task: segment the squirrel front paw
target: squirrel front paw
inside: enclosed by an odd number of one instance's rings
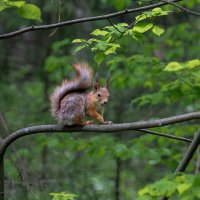
[[[99,121],[99,123],[103,124],[104,122],[104,118],[101,116],[99,116],[97,120]]]

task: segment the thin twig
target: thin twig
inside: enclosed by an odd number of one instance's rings
[[[168,2],[162,2],[158,3],[146,6],[130,9],[125,9],[125,10],[109,14],[97,16],[91,17],[82,18],[78,19],[71,20],[53,24],[43,25],[36,26],[34,25],[15,31],[9,33],[3,34],[0,35],[0,39],[4,39],[14,37],[23,33],[28,32],[40,30],[44,30],[56,28],[65,26],[75,24],[92,21],[104,20],[106,19],[115,17],[128,14],[131,13],[139,12],[149,10],[153,8],[154,8],[168,4]],[[175,0],[175,2],[178,2],[183,0]]]
[[[139,20],[140,19],[142,15],[140,15],[138,19],[133,21],[128,27],[125,27],[127,28],[123,31],[121,32],[120,30],[121,34],[119,37],[112,38],[114,39],[110,42],[115,42],[116,40],[121,38],[127,31],[127,30],[131,28],[135,25],[136,25]],[[130,35],[130,34],[128,31],[129,35]],[[113,25],[114,25],[114,24],[113,23]],[[115,28],[116,28],[116,27],[115,26]]]
[[[62,6],[61,0],[58,0],[58,23],[60,23],[61,19],[61,4]],[[51,37],[59,30],[59,27],[58,27],[53,31],[48,35]]]
[[[114,25],[110,18],[108,18],[109,23],[120,33],[124,33],[124,31],[120,31],[115,25],[115,23]]]
[[[184,7],[177,4],[173,1],[169,0],[161,0],[161,1],[172,5],[178,8],[183,11],[188,12],[186,13],[190,14],[197,16],[200,16],[200,13],[198,12],[192,11]]]
[[[185,142],[190,143],[193,141],[190,139],[186,138],[172,135],[168,134],[161,133],[154,131],[146,129],[139,129],[135,131],[137,131],[147,133],[154,135],[168,138],[176,140],[184,141]]]

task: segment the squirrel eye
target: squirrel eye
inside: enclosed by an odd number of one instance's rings
[[[98,93],[98,97],[102,96],[100,95],[102,94]]]

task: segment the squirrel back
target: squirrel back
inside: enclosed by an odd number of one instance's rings
[[[51,105],[51,112],[53,117],[57,117],[58,113],[59,112],[62,99],[68,94],[78,91],[80,92],[84,92],[91,87],[92,83],[93,74],[92,70],[87,64],[83,63],[77,63],[79,64],[74,64],[73,67],[75,70],[77,74],[77,77],[73,80],[64,80],[60,86],[56,87],[50,97]]]

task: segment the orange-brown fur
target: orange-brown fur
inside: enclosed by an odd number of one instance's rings
[[[108,102],[109,96],[108,88],[104,87],[98,88],[98,82],[95,83],[92,91],[88,92],[87,90],[91,87],[93,75],[92,70],[88,65],[84,63],[72,65],[76,71],[78,76],[73,80],[68,81],[64,80],[60,86],[56,87],[54,91],[50,97],[51,103],[51,111],[52,115],[59,123],[67,125],[84,125],[94,123],[91,121],[83,121],[85,116],[87,116],[96,120],[100,123],[104,123],[103,112],[103,106]]]

